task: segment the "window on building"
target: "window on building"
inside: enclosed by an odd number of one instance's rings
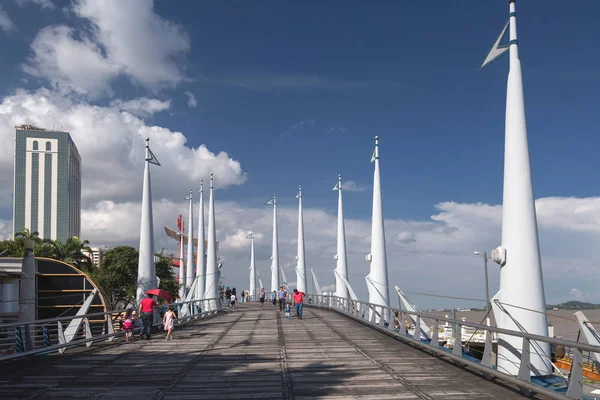
[[[33,150],[38,150],[38,141],[33,141]]]
[[[51,151],[51,143],[52,142],[48,141],[46,143],[46,151]]]

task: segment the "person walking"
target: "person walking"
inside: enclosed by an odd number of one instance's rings
[[[232,294],[230,299],[231,301],[230,300],[231,306],[231,308],[235,309],[236,297],[235,291],[232,291]]]
[[[123,329],[125,332],[125,338],[127,342],[134,339],[133,338],[134,325],[133,318],[133,309],[131,308],[127,308],[123,323]]]
[[[273,305],[275,306],[277,302],[277,294],[275,290],[271,293],[271,300]]]
[[[174,307],[170,305],[168,310],[165,314],[163,318],[163,322],[164,330],[168,332],[167,333],[166,340],[170,340],[173,339],[174,321],[177,317],[174,311]]]
[[[241,304],[242,303],[244,303],[245,299],[245,291],[242,291],[240,297]]]
[[[259,293],[259,300],[260,306],[263,306],[264,304],[266,295],[264,287],[263,289],[262,287]]]
[[[230,305],[230,300],[232,292],[228,285],[227,287],[226,285],[225,295],[225,299],[227,302],[227,306],[229,309]]]
[[[138,314],[142,316],[143,326],[142,331],[140,337],[143,339],[150,340],[151,336],[151,332],[153,317],[153,310],[157,307],[157,303],[154,300],[152,295],[148,293],[147,297],[141,300],[139,306]]]
[[[279,305],[279,311],[282,312],[284,311],[285,307],[286,297],[286,293],[283,286],[280,286],[279,290],[277,293],[277,298]]]
[[[302,318],[303,303],[305,298],[305,294],[297,289],[294,289],[294,292],[292,296],[293,302],[294,307],[295,306],[296,310],[296,314],[299,319],[303,319]]]

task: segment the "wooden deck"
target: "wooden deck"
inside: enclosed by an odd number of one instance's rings
[[[175,340],[166,341],[162,332],[153,336],[152,340],[126,343],[119,339],[111,344],[95,344],[88,350],[72,349],[61,355],[41,356],[30,360],[0,364],[0,399],[121,399],[125,398],[148,399],[463,399],[514,399],[522,397],[514,389],[487,381],[477,374],[425,353],[334,312],[305,308],[303,320],[288,320],[271,305],[239,304],[236,310],[213,318],[176,327]]]

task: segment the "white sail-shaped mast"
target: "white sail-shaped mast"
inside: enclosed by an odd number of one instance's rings
[[[149,138],[146,138],[145,163],[143,182],[142,205],[140,236],[137,285],[136,296],[136,303],[143,297],[145,292],[149,290],[157,287],[155,262],[154,261],[154,248],[152,198],[151,183],[150,164],[161,166],[149,147]]]
[[[196,300],[204,300],[206,275],[205,256],[205,242],[204,219],[204,209],[203,186],[203,180],[200,181],[199,200],[199,204],[198,237],[197,253],[196,264],[196,277],[197,281],[196,288]]]
[[[299,291],[305,293],[307,292],[306,266],[305,255],[304,227],[303,220],[302,188],[300,185],[296,196],[299,205],[298,218],[298,228],[297,249],[296,282],[296,286]]]
[[[349,291],[344,281],[348,281],[347,260],[345,230],[343,209],[342,190],[342,184],[341,173],[338,177],[338,182],[333,189],[338,191],[338,211],[337,234],[337,251],[335,256],[336,264],[336,268],[334,272],[335,278],[335,295],[338,297],[349,299]]]
[[[185,271],[184,248],[184,226],[183,222],[180,223],[182,224],[179,228],[179,239],[180,237],[178,253],[179,267],[179,299],[183,302],[186,296],[186,275]]]
[[[504,53],[508,47],[510,62],[510,68],[507,84],[505,131],[504,182],[503,198],[502,245],[492,252],[492,259],[500,264],[500,289],[491,302],[498,328],[521,331],[536,335],[547,336],[548,332],[542,268],[529,154],[525,113],[521,66],[518,50],[515,1],[509,0],[509,46],[500,46],[501,35],[484,62],[482,68]],[[513,336],[499,335],[497,370],[513,375],[518,375],[522,346],[522,339]],[[530,353],[532,369],[531,375],[552,375],[552,367],[550,359],[550,347],[548,343],[532,342]]]
[[[186,274],[186,291],[189,292],[195,278],[194,261],[194,237],[193,214],[193,191],[194,190],[190,189],[187,199],[189,201],[188,212],[188,238],[187,251]]]
[[[208,223],[207,238],[207,259],[206,282],[205,299],[212,299],[217,298],[219,294],[218,287],[217,255],[216,242],[215,208],[214,203],[213,174],[211,173],[210,178],[209,201]],[[216,308],[216,303],[212,300],[209,306],[211,310]]]
[[[280,284],[279,270],[278,241],[277,218],[277,206],[276,195],[274,194],[272,199],[265,203],[273,206],[273,225],[272,248],[272,254],[271,258],[272,262],[271,267],[271,292],[279,290]]]
[[[251,297],[256,295],[256,281],[257,281],[256,277],[255,260],[254,233],[253,231],[247,236],[251,241],[251,252],[250,257],[249,278],[250,282],[249,289],[249,294]]]
[[[389,293],[386,251],[381,189],[379,157],[379,137],[375,136],[375,148],[371,160],[375,165],[374,171],[373,192],[372,219],[371,244],[371,253],[367,255],[367,259],[370,263],[370,271],[366,278],[369,294],[369,302],[373,304],[384,306],[389,306]],[[380,311],[376,311],[375,321],[379,322],[383,313],[384,323],[389,323],[389,310]]]

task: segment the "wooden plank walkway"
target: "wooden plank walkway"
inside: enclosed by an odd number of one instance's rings
[[[115,398],[158,399],[469,399],[514,399],[522,397],[514,389],[489,382],[476,374],[406,345],[390,337],[336,313],[305,307],[304,318],[287,320],[272,305],[238,304],[236,310],[213,318],[176,327],[175,340],[166,341],[162,332],[153,336],[152,340],[127,343],[118,340],[109,345],[95,344],[87,351],[73,349],[62,355],[52,355],[0,365],[0,399],[111,399]]]

